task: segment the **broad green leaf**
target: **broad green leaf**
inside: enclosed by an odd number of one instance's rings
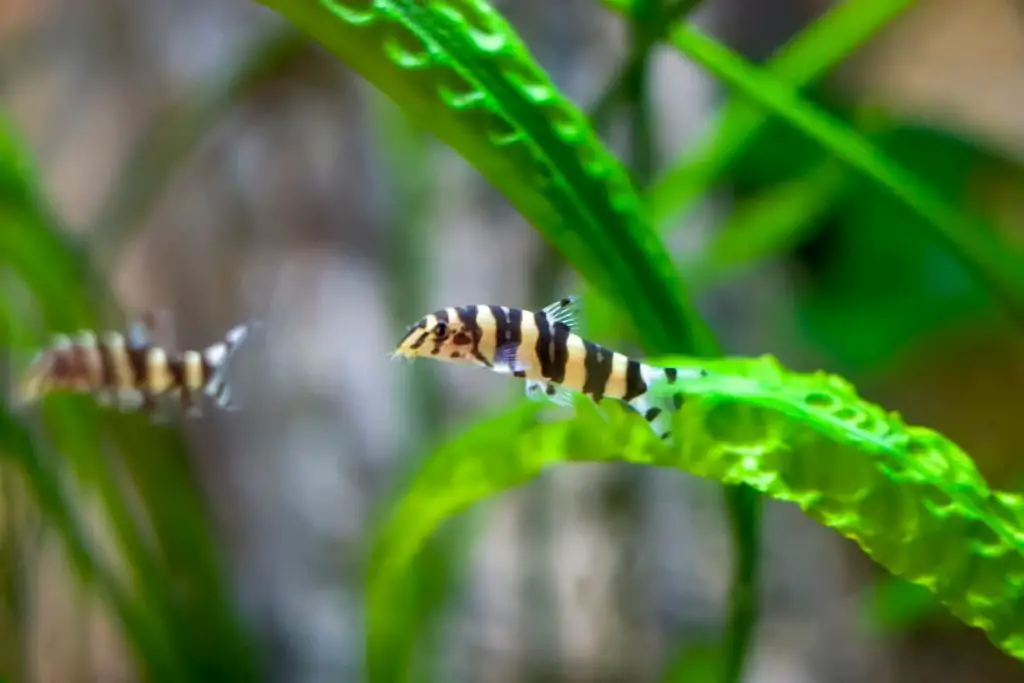
[[[612,401],[601,417],[588,401],[578,402],[576,419],[541,422],[529,407],[480,423],[431,457],[386,525],[375,552],[370,589],[372,615],[392,615],[398,610],[409,564],[438,527],[471,505],[523,484],[546,469],[563,463],[616,461],[670,468],[729,484],[745,484],[776,499],[796,503],[807,515],[847,536],[892,573],[925,587],[960,620],[985,630],[992,641],[1010,655],[1024,658],[1024,497],[990,490],[968,456],[954,444],[930,429],[905,425],[897,415],[860,399],[845,380],[823,373],[799,374],[786,371],[773,358],[700,360],[710,376],[685,386],[685,403],[676,416],[676,445],[661,443],[639,417]],[[398,680],[389,632],[381,622],[372,622],[368,638],[371,667],[389,675],[373,680]],[[683,368],[699,364],[691,358],[665,358],[659,364]],[[656,385],[656,392],[678,391]]]

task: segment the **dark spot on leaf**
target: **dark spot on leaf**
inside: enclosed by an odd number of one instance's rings
[[[907,443],[906,448],[909,455],[921,455],[929,451],[928,445],[923,441],[919,439],[912,439]]]
[[[856,409],[849,407],[844,407],[835,411],[834,416],[838,419],[845,421],[850,421],[859,416]]]
[[[834,401],[833,397],[827,393],[819,392],[813,392],[805,395],[805,401],[809,406],[826,408],[832,405]]]

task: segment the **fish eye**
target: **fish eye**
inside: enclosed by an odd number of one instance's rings
[[[434,328],[434,332],[438,337],[443,338],[447,336],[448,328],[447,324],[444,322],[438,322]]]

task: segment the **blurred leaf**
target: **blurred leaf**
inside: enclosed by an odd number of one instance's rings
[[[873,368],[935,331],[983,314],[991,316],[998,312],[979,283],[955,256],[929,239],[922,218],[869,181],[851,177],[845,200],[834,203],[827,219],[835,226],[829,235],[829,248],[816,271],[814,287],[798,291],[798,314],[810,338],[851,371]],[[885,133],[877,139],[886,153],[923,177],[950,201],[964,201],[972,175],[986,162],[986,155],[967,143],[934,131],[901,128]]]
[[[778,50],[764,68],[774,76],[798,89],[812,83],[824,75],[912,5],[917,0],[849,0],[832,5],[819,18]],[[755,106],[740,92],[731,98],[719,116],[713,132],[699,148],[683,156],[650,187],[648,197],[656,223],[664,224],[691,210],[695,201],[704,196],[772,118],[772,110]],[[782,154],[775,158],[776,163],[786,163],[790,154]],[[618,11],[623,11],[622,7],[612,7]]]
[[[898,416],[860,399],[850,385],[834,375],[788,373],[773,358],[699,360],[710,376],[675,386],[654,385],[655,393],[685,392],[686,401],[676,417],[675,434],[681,435],[674,447],[658,440],[644,421],[614,401],[604,411],[587,400],[577,401],[577,418],[558,422],[539,422],[534,403],[478,424],[431,456],[383,529],[371,561],[368,647],[371,681],[401,681],[407,665],[389,627],[401,610],[410,564],[436,529],[469,506],[517,487],[553,465],[574,462],[622,462],[677,469],[728,484],[746,484],[774,498],[798,504],[809,516],[856,541],[864,551],[895,574],[924,586],[954,614],[967,623],[984,629],[995,644],[1019,659],[1024,659],[1024,627],[1016,610],[1022,588],[1018,580],[1024,565],[1024,496],[991,491],[967,455],[954,444],[929,429],[904,425]],[[670,358],[659,363],[684,370],[699,365],[694,359]]]
[[[1020,322],[1024,321],[1024,257],[1003,245],[989,226],[963,214],[943,200],[941,195],[869,142],[797,95],[793,89],[769,74],[750,65],[727,48],[706,37],[693,27],[686,26],[674,29],[671,37],[673,44],[682,52],[749,99],[768,109],[811,138],[887,193],[897,202],[921,219],[920,224],[970,270],[973,276],[985,284],[1011,317]]]
[[[370,682],[406,680],[411,672],[416,630],[409,627],[405,620],[418,618],[424,602],[431,599],[429,587],[422,584],[417,570],[421,561],[431,562],[436,555],[432,550],[422,560],[418,559],[427,541],[454,512],[495,492],[488,478],[492,468],[510,487],[531,477],[536,473],[516,471],[520,465],[502,457],[507,445],[514,442],[519,434],[530,425],[541,407],[532,401],[498,417],[479,420],[463,435],[440,446],[426,458],[417,459],[421,464],[400,500],[383,520],[379,533],[374,534],[375,541],[367,572],[368,582],[367,671]],[[428,505],[423,497],[428,491],[434,502]],[[538,452],[537,458],[551,457]],[[476,459],[466,456],[476,452]]]
[[[629,94],[635,97],[637,85],[645,81],[650,52],[664,39],[669,27],[698,8],[703,0],[665,0],[661,2],[643,2],[630,0],[630,5],[619,9],[629,9],[625,13],[630,21],[631,31],[630,52],[622,65],[610,80],[589,110],[589,117],[593,126],[599,134],[604,134],[609,126],[611,117],[616,106],[624,104]],[[649,183],[645,172],[641,185],[646,188]],[[649,159],[653,161],[654,155],[649,153]],[[638,169],[633,168],[634,178]]]
[[[705,642],[690,642],[681,647],[674,653],[674,657],[661,679],[665,683],[714,683],[721,680],[721,673],[724,656],[723,643],[714,641]]]
[[[682,267],[688,279],[697,290],[708,288],[734,276],[740,271],[772,257],[786,253],[820,226],[821,218],[833,211],[834,207],[849,189],[849,174],[834,162],[823,162],[801,178],[776,184],[739,206],[712,239],[707,248],[689,257]]]
[[[148,681],[214,680],[258,681],[257,667],[217,566],[210,530],[192,480],[179,474],[185,455],[184,443],[167,438],[173,432],[154,428],[143,415],[124,415],[98,409],[87,397],[55,397],[15,416],[8,413],[5,396],[0,402],[0,450],[18,467],[42,514],[59,533],[73,565],[112,610],[141,675]],[[28,158],[9,124],[0,130],[0,175],[9,185],[0,189],[0,270],[10,269],[21,279],[41,311],[42,330],[19,319],[30,314],[22,303],[7,299],[0,311],[15,318],[0,319],[0,329],[35,327],[36,344],[47,330],[71,332],[82,327],[96,327],[103,318],[101,296],[106,285],[93,271],[86,253],[73,248],[39,198]],[[94,498],[115,541],[114,549],[94,547],[83,534],[84,503]],[[38,413],[38,428],[29,431],[26,421]],[[134,487],[120,476],[125,466]],[[11,289],[3,289],[0,300],[11,296]]]
[[[385,168],[379,222],[385,226],[389,236],[388,281],[393,330],[399,334],[430,305],[426,295],[434,273],[431,260],[423,256],[431,250],[435,239],[432,205],[439,195],[431,173],[432,141],[416,122],[404,117],[395,105],[378,92],[371,92],[366,99],[377,148]],[[470,541],[462,528],[449,529],[417,560],[414,575],[416,583],[403,607],[403,618],[395,621],[395,629],[404,629],[401,641],[413,644],[422,633],[428,636],[457,587],[461,564],[460,549]],[[434,364],[416,364],[402,380],[409,385],[399,392],[404,415],[400,452],[419,451],[420,444],[433,442],[447,418],[445,400]],[[421,642],[424,655],[423,668],[428,671],[443,650]],[[398,477],[404,479],[418,463],[412,458],[398,466]],[[387,496],[382,507],[389,508],[393,501]]]

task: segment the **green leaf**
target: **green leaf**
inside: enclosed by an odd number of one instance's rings
[[[867,140],[803,99],[789,86],[768,73],[754,67],[727,48],[708,38],[692,26],[682,26],[671,31],[671,42],[682,52],[750,100],[771,111],[817,142],[922,219],[921,225],[969,269],[973,276],[986,285],[1015,320],[1024,322],[1024,258],[1001,242],[989,226],[964,214],[944,201],[936,192],[887,156]]]
[[[707,248],[687,258],[683,269],[694,288],[699,291],[729,279],[743,270],[772,257],[783,255],[806,238],[820,223],[821,218],[831,212],[835,204],[848,191],[850,184],[848,174],[834,162],[824,162],[801,178],[776,184],[753,198],[741,204],[734,210],[720,230],[716,232]]]
[[[905,631],[941,610],[933,595],[923,586],[892,576],[887,576],[880,579],[871,585],[862,607],[862,619],[871,632],[883,634],[891,634]]]
[[[124,415],[98,409],[88,397],[56,396],[12,415],[5,390],[0,398],[0,451],[23,475],[24,484],[47,521],[58,533],[75,569],[114,613],[141,676],[150,681],[210,680],[259,681],[257,665],[225,587],[208,522],[193,480],[181,469],[186,457],[185,443],[170,430],[154,428],[143,415]],[[8,337],[38,345],[49,332],[73,332],[83,327],[96,328],[105,317],[101,304],[106,286],[91,267],[89,256],[69,240],[40,198],[28,158],[11,125],[0,128],[0,228],[0,271],[6,279],[0,291],[0,330],[17,329]],[[86,539],[83,511],[95,508],[113,546],[100,549]],[[19,279],[32,300],[25,302],[11,282]]]
[[[704,323],[693,310],[672,261],[651,228],[642,202],[621,164],[598,140],[583,113],[560,93],[504,19],[484,0],[452,0],[424,3],[419,0],[259,0],[302,28],[399,104],[402,109],[467,159],[596,287],[618,304],[635,328],[643,331],[642,344],[650,353],[672,353],[684,350],[713,353],[716,345]]]
[[[722,644],[714,641],[696,642],[690,642],[679,648],[673,655],[661,680],[665,683],[712,683],[721,680],[721,672],[724,659]]]
[[[706,194],[772,118],[772,110],[753,105],[741,92],[731,98],[718,118],[714,132],[696,149],[683,155],[651,186],[648,197],[656,222],[660,225],[668,224],[676,217],[690,210],[697,199]],[[831,7],[814,22],[782,47],[765,65],[766,71],[797,89],[807,86],[824,75],[908,8],[914,5],[916,0],[847,0]],[[626,13],[629,3],[615,3],[611,8]],[[789,155],[781,155],[777,161],[785,161]]]
[[[848,178],[846,198],[833,204],[827,217],[831,226],[828,251],[821,254],[813,287],[797,291],[799,320],[808,336],[849,373],[876,368],[938,330],[949,329],[968,320],[997,316],[999,312],[982,286],[958,258],[929,237],[926,225],[920,216],[860,175]],[[991,162],[991,157],[966,142],[935,131],[902,127],[877,137],[880,149],[924,178],[949,200],[965,204],[979,170]]]
[[[744,484],[779,500],[795,503],[814,519],[848,537],[892,573],[925,587],[959,619],[985,630],[992,641],[1009,654],[1024,660],[1024,530],[1024,496],[991,491],[969,457],[950,441],[930,429],[905,425],[898,416],[860,399],[845,380],[823,373],[799,374],[786,371],[773,358],[699,360],[710,375],[684,387],[686,402],[676,416],[677,445],[662,444],[639,416],[613,402],[602,413],[588,401],[578,402],[576,419],[542,423],[531,406],[482,422],[432,455],[386,525],[375,550],[370,588],[371,614],[388,615],[397,610],[410,563],[437,528],[469,506],[520,485],[555,465],[576,462],[623,462],[676,469],[727,484]],[[371,623],[368,640],[371,668],[385,680],[400,680],[389,631],[378,621]],[[665,358],[659,364],[682,368],[698,366],[692,358]],[[676,392],[676,387],[655,386],[656,392]]]

